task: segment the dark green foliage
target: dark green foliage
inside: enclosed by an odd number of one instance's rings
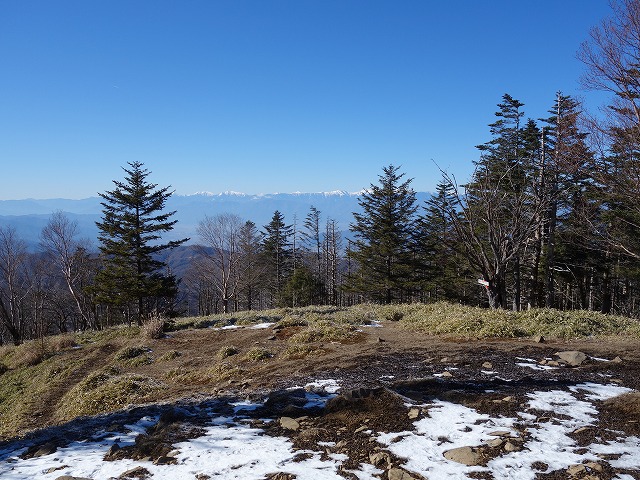
[[[292,271],[293,263],[292,261],[293,257],[291,238],[293,234],[292,226],[285,224],[284,217],[279,211],[275,211],[270,223],[264,226],[264,230],[262,244],[262,250],[265,262],[266,274],[268,287],[272,294],[277,297],[280,293]]]
[[[299,266],[291,275],[284,287],[280,297],[280,302],[281,306],[298,307],[307,306],[315,304],[319,304],[323,294],[323,285],[306,266]]]
[[[99,194],[102,198],[103,216],[101,221],[96,223],[99,229],[100,251],[103,265],[96,277],[95,288],[98,302],[132,311],[140,325],[143,316],[152,308],[162,308],[162,301],[176,294],[177,282],[173,275],[163,272],[166,265],[155,257],[159,252],[179,246],[189,239],[160,243],[162,233],[172,230],[177,221],[170,219],[176,212],[163,212],[167,200],[172,194],[167,187],[158,189],[156,184],[151,184],[146,180],[149,173],[140,162],[132,162],[129,169],[123,168],[127,175],[123,182],[114,181],[116,189]]]
[[[465,284],[469,275],[469,267],[464,255],[459,252],[461,248],[450,215],[456,213],[451,211],[451,206],[455,204],[455,193],[452,186],[445,181],[441,181],[437,186],[437,190],[434,196],[425,203],[423,214],[419,216],[415,240],[417,260],[414,273],[417,276],[423,299],[430,301],[447,300],[468,301]]]
[[[408,299],[415,288],[415,279],[414,272],[415,260],[413,238],[416,228],[416,217],[415,192],[410,188],[411,179],[402,181],[404,174],[399,172],[399,168],[392,165],[383,168],[383,174],[379,176],[379,185],[372,184],[359,200],[363,213],[354,213],[354,222],[350,228],[356,237],[349,255],[358,264],[358,270],[348,278],[348,287],[353,291],[361,293],[374,300],[389,303]]]

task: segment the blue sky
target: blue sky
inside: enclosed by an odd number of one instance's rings
[[[418,191],[432,191],[440,176],[437,165],[464,181],[478,155],[474,146],[489,140],[487,126],[505,92],[524,102],[527,117],[544,117],[558,90],[584,98],[592,110],[607,98],[580,90],[579,77],[585,69],[575,56],[581,42],[588,38],[588,30],[611,12],[607,0],[418,1],[336,0],[184,0],[76,0],[0,0],[0,163],[2,167],[0,199],[43,198],[84,198],[112,188],[111,180],[123,178],[121,167],[130,161],[141,160],[152,173],[150,180],[162,186],[171,184],[177,193],[240,191],[245,193],[357,191],[376,181],[383,165],[401,165]]]

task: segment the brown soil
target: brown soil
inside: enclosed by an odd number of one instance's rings
[[[176,407],[224,399],[260,399],[272,395],[254,422],[269,434],[290,436],[296,448],[318,450],[318,442],[336,442],[336,447],[330,451],[349,454],[345,469],[356,468],[360,462],[378,462],[383,469],[402,465],[398,459],[376,455],[380,451],[366,431],[401,431],[412,428],[404,401],[426,402],[435,398],[461,403],[492,415],[514,416],[522,407],[529,392],[590,381],[596,383],[612,382],[640,391],[640,345],[638,340],[617,338],[537,343],[529,339],[507,340],[465,340],[427,336],[404,329],[400,322],[385,322],[382,327],[364,327],[356,342],[312,344],[312,353],[302,358],[286,358],[284,354],[295,327],[284,331],[243,327],[233,330],[202,329],[177,331],[160,340],[135,340],[151,349],[152,362],[138,367],[122,367],[123,372],[132,372],[155,378],[167,387],[148,399],[148,403]],[[605,439],[611,430],[633,435],[640,435],[640,399],[637,392],[600,404],[600,424],[575,435],[577,443],[586,445],[596,438]],[[125,456],[156,459],[167,455],[174,440],[197,435],[203,422],[192,416],[187,420],[165,409],[161,424],[140,441],[140,450],[113,452],[113,459]],[[69,377],[64,385],[50,392],[33,421],[15,435],[44,438],[42,432],[60,436],[62,432],[82,429],[71,424],[52,429],[59,399],[88,373],[86,366]],[[323,411],[303,411],[287,389],[316,379],[337,379],[347,395],[332,400]],[[553,370],[536,370],[516,365],[520,357],[541,361],[562,350],[579,350],[592,357],[611,360],[621,356],[622,363],[589,360],[577,368],[564,367]],[[105,366],[113,362],[114,352],[132,340],[116,339],[111,346],[93,350],[91,346],[65,352],[71,361],[83,355],[91,358],[90,366]],[[265,425],[259,418],[267,413],[272,416],[300,417],[300,431],[284,430],[277,421]],[[222,378],[167,374],[172,371],[186,373],[202,372],[221,364],[228,365],[230,376]],[[262,347],[272,354],[271,358],[255,362],[244,356],[253,347]],[[239,353],[220,359],[217,352],[224,346],[235,346]],[[538,478],[566,478],[566,472],[544,475],[539,473]],[[181,356],[160,362],[166,352],[177,351]],[[606,470],[596,478],[613,478],[618,473]],[[153,436],[162,437],[153,444]],[[446,372],[447,377],[433,376]],[[43,430],[33,433],[35,426]],[[482,373],[489,370],[498,374]]]

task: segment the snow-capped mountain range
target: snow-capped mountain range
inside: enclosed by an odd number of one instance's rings
[[[316,193],[290,193],[248,194],[236,192],[226,192],[220,193],[200,192],[189,195],[173,195],[167,203],[167,210],[175,210],[178,223],[173,231],[164,238],[168,240],[188,237],[197,242],[196,227],[205,216],[212,216],[222,213],[234,213],[246,220],[252,220],[260,229],[269,222],[276,210],[280,211],[288,224],[296,223],[301,226],[312,205],[321,212],[321,221],[323,226],[327,219],[336,219],[340,231],[347,232],[353,219],[353,212],[359,211],[358,199],[363,192],[332,191]],[[78,223],[80,235],[93,241],[97,236],[95,221],[101,217],[101,197],[92,197],[84,199],[44,199],[0,200],[0,225],[14,227],[19,235],[32,247],[38,244],[40,232],[53,212],[61,210]],[[418,192],[416,196],[420,204],[432,196],[426,192]]]

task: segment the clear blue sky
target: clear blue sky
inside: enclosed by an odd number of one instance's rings
[[[489,140],[488,129],[501,96],[507,92],[524,103],[527,116],[541,118],[552,105],[556,90],[586,98],[593,109],[604,101],[581,90],[578,81],[583,69],[575,54],[590,29],[611,12],[607,0],[400,0],[227,0],[76,0],[0,0],[0,199],[43,198],[83,198],[111,188],[128,161],[140,160],[152,171],[151,182],[171,186],[179,193],[238,191],[249,193],[344,190],[357,191],[376,181],[383,165],[401,165],[418,191],[432,191],[440,176],[436,164],[465,180],[477,155],[474,146]]]

